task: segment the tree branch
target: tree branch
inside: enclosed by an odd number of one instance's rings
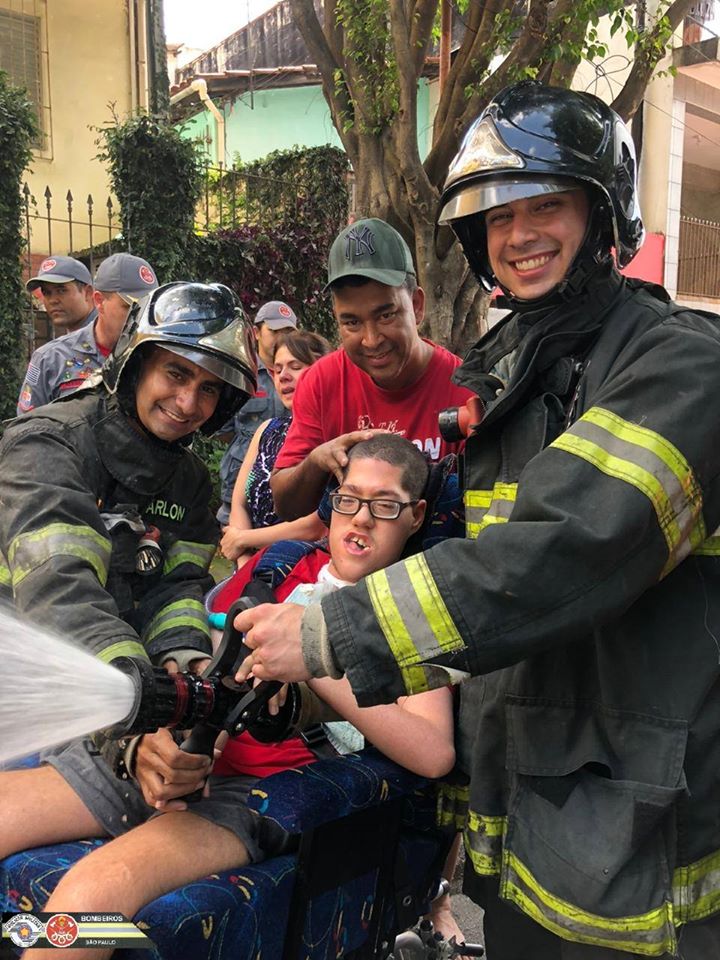
[[[626,121],[632,118],[643,99],[644,92],[658,63],[665,54],[666,50],[656,46],[656,42],[660,41],[667,29],[664,19],[668,21],[672,32],[679,26],[693,4],[693,0],[674,0],[664,15],[647,35],[646,39],[637,43],[633,65],[622,89],[612,104],[613,109]]]
[[[416,0],[413,6],[409,41],[413,59],[413,72],[419,77],[423,69],[432,38],[432,30],[438,6],[438,0]]]

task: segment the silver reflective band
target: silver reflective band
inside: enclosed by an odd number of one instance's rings
[[[445,204],[438,218],[439,224],[446,224],[453,220],[484,211],[521,199],[569,191],[581,188],[582,184],[579,180],[549,177],[539,181],[530,178],[511,175],[504,175],[470,185],[455,195]]]
[[[359,512],[363,504],[367,505],[372,516],[377,519],[385,519],[392,520],[397,519],[404,508],[415,504],[419,501],[415,500],[403,502],[387,499],[369,499],[343,494],[334,494],[330,496],[332,510],[340,515],[354,516]]]
[[[486,117],[473,125],[468,132],[455,159],[449,169],[444,186],[445,191],[464,176],[495,168],[516,169],[525,167],[525,160],[508,147],[501,138],[492,121]]]

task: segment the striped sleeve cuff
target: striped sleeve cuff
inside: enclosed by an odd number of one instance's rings
[[[330,642],[326,623],[322,611],[321,603],[308,605],[303,616],[301,628],[301,635],[302,653],[307,668],[312,677],[316,678],[329,677],[333,679],[340,679],[343,675],[335,659]]]

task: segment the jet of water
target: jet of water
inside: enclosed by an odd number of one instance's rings
[[[22,620],[0,606],[0,659],[3,675],[0,691],[0,763],[19,758],[103,728],[121,720],[129,714],[133,706],[134,690],[132,680],[120,671],[32,623]]]

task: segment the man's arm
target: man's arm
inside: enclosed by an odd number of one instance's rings
[[[263,679],[302,679],[323,673],[317,666],[307,669],[311,641],[327,663],[324,673],[345,672],[360,705],[368,706],[509,666],[552,646],[576,642],[620,616],[702,543],[720,524],[720,442],[715,421],[706,414],[720,405],[720,340],[715,324],[675,320],[653,329],[626,350],[623,363],[598,391],[591,409],[525,466],[509,522],[479,524],[477,540],[450,540],[331,595],[279,626],[263,606],[246,612],[235,620],[253,648],[254,673]],[[300,646],[301,623],[306,656]]]
[[[52,371],[48,369],[45,357],[41,351],[35,351],[31,358],[20,390],[17,407],[17,415],[19,416],[52,401],[50,379]]]
[[[43,420],[23,420],[7,431],[0,452],[3,467],[0,471],[0,544],[17,612],[65,637],[104,660],[123,655],[145,657],[145,652],[134,630],[120,618],[116,603],[105,587],[110,567],[111,543],[97,505],[96,495],[88,482],[87,472],[70,446],[54,432],[44,429]]]
[[[277,514],[287,520],[296,520],[316,510],[321,499],[323,491],[331,475],[335,476],[339,483],[342,479],[343,472],[348,461],[347,452],[354,444],[385,431],[373,430],[360,430],[344,434],[317,446],[297,465],[276,470],[271,477],[271,487]]]
[[[334,680],[325,678],[309,680],[309,685],[316,694],[346,720],[350,722],[380,751],[400,765],[422,776],[437,778],[448,774],[455,762],[452,702],[452,691],[447,687],[404,699],[399,703],[363,708],[358,706],[347,679]]]

